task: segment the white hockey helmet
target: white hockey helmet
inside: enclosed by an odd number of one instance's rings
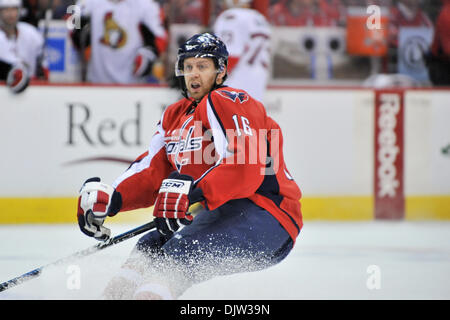
[[[238,7],[242,5],[252,4],[252,0],[224,0],[225,3],[228,8],[234,7]]]
[[[14,7],[18,7],[18,8],[22,7],[22,0],[0,0],[0,9],[3,8]]]

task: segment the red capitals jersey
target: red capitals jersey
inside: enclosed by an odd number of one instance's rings
[[[191,99],[183,99],[169,106],[164,112],[150,144],[149,150],[136,159],[124,173],[112,185],[121,193],[123,202],[122,211],[152,206],[156,199],[162,180],[175,170],[193,177],[196,185],[202,189],[205,199],[204,204],[209,210],[213,210],[231,200],[245,198],[249,199],[272,214],[287,231],[294,241],[303,225],[300,205],[301,192],[285,166],[282,149],[283,139],[280,128],[276,122],[267,116],[265,109],[261,103],[250,96],[244,91],[228,87],[222,87],[209,93],[196,105]]]

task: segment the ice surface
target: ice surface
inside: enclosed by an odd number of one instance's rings
[[[382,222],[378,221],[362,222],[318,222],[307,221],[291,254],[280,264],[263,271],[218,277],[190,288],[179,299],[248,299],[252,300],[303,299],[450,299],[450,222]],[[41,276],[0,293],[0,299],[99,299],[107,282],[117,272],[138,239],[134,238],[68,264],[46,268]],[[0,281],[4,282],[17,276],[87,248],[98,243],[80,233],[77,225],[1,225],[0,230]],[[136,227],[136,225],[111,225],[112,233],[118,234]],[[376,282],[379,288],[368,285],[378,275]],[[374,266],[380,274],[374,274],[369,266]],[[75,275],[79,275],[79,282],[73,282]]]

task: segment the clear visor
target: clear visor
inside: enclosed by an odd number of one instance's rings
[[[178,77],[183,76],[187,76],[200,73],[212,73],[217,74],[223,71],[225,67],[221,66],[218,70],[214,63],[209,63],[210,60],[202,60],[192,59],[186,63],[186,60],[191,57],[187,57],[182,59],[178,58],[175,64],[175,75]],[[210,58],[211,56],[203,54],[204,55],[196,55],[191,58]]]

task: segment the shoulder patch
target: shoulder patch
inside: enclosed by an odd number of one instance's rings
[[[217,90],[216,92],[218,93],[225,98],[229,99],[234,102],[239,101],[241,104],[247,101],[248,101],[249,97],[247,93],[243,92],[230,91],[224,90]]]

